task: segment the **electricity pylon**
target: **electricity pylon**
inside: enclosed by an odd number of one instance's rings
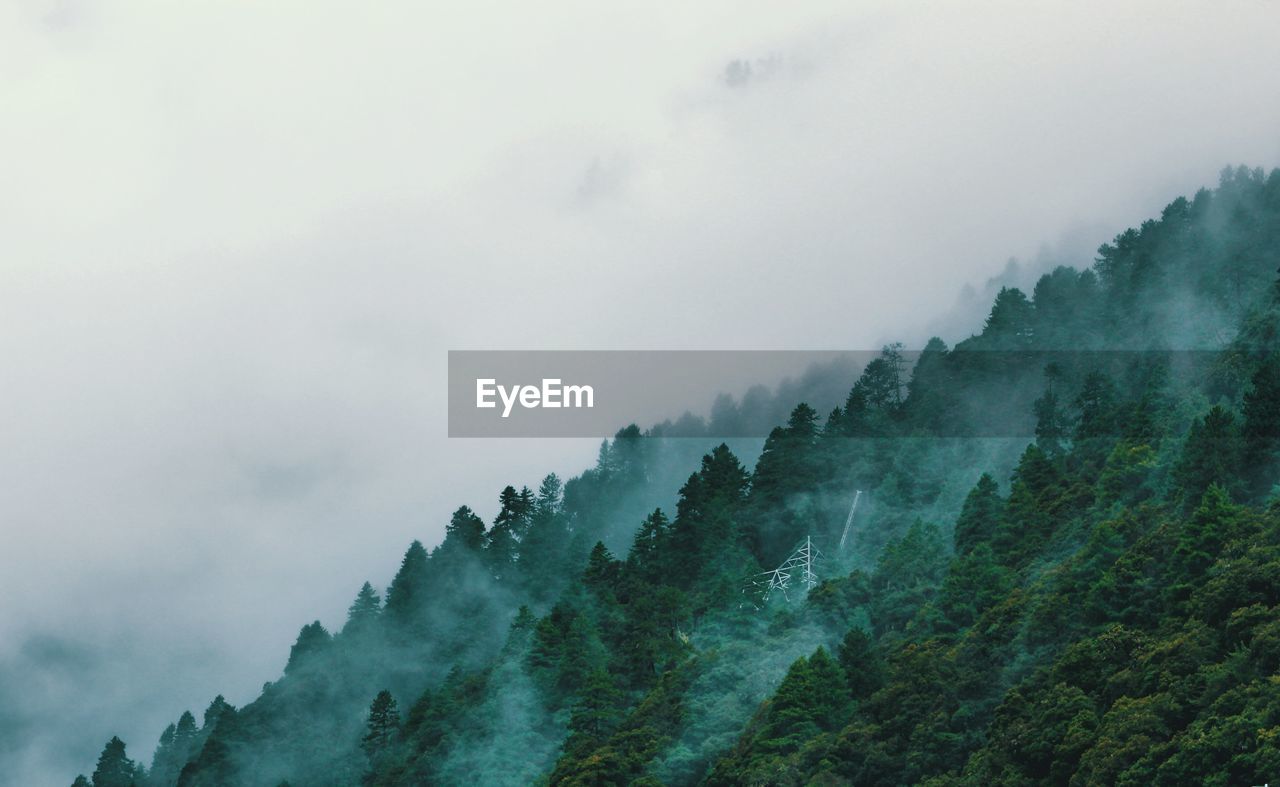
[[[774,592],[781,592],[786,600],[791,600],[787,591],[796,586],[802,587],[806,593],[818,584],[818,577],[814,569],[816,564],[822,557],[820,551],[813,545],[811,536],[807,536],[783,563],[771,571],[762,572],[754,577],[749,588],[760,595],[761,603],[767,602]]]

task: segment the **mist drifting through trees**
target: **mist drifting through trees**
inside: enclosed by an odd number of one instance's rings
[[[789,401],[768,439],[728,445],[708,436],[671,437],[671,427],[625,428],[601,446],[596,465],[573,478],[499,490],[499,513],[488,523],[463,504],[453,515],[438,546],[413,541],[383,592],[373,580],[357,590],[344,626],[303,625],[280,677],[242,708],[215,697],[200,718],[185,712],[152,743],[111,740],[78,783],[107,786],[522,784],[1250,784],[1280,771],[1280,394],[1280,171],[1224,170],[1219,187],[1174,200],[1155,218],[1101,246],[1091,269],[1056,268],[1027,291],[1001,289],[980,332],[954,346],[932,340],[908,370],[893,345],[849,382],[847,396],[824,411]],[[817,587],[759,600],[749,579],[777,565],[806,536],[826,551]],[[956,437],[966,424],[992,424],[992,417],[1032,423],[1033,436]],[[1194,351],[1208,360],[1189,375],[1169,363],[1169,351]],[[856,490],[864,492],[845,550],[836,546]],[[1043,363],[1042,351],[1078,350],[1075,363]],[[728,419],[741,404],[724,399],[717,410]]]

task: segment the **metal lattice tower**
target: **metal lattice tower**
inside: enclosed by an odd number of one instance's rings
[[[811,535],[806,537],[783,563],[773,570],[764,572],[754,577],[749,588],[759,594],[762,603],[768,601],[773,592],[781,592],[786,600],[790,600],[788,590],[801,586],[806,593],[818,584],[818,577],[815,571],[815,566],[822,558],[820,551],[814,546]]]

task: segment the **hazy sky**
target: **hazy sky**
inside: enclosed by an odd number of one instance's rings
[[[437,542],[449,512],[464,501],[491,516],[500,487],[578,471],[594,456],[593,441],[447,441],[445,436],[445,350],[496,348],[866,348],[896,338],[918,346],[968,282],[981,284],[1013,256],[1033,261],[1043,249],[1082,265],[1099,242],[1215,178],[1225,163],[1280,164],[1280,4],[1272,1],[959,4],[715,2],[686,3],[136,2],[13,0],[0,4],[0,733],[3,769],[34,785],[68,783],[115,733],[146,759],[164,725],[222,692],[238,706],[278,676],[299,626],[315,618],[336,626],[362,580],[386,586],[409,539]]]

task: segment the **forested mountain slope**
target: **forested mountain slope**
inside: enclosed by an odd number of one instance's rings
[[[216,698],[199,722],[187,713],[163,733],[150,764],[131,762],[120,740],[109,742],[91,778],[94,787],[182,785],[659,784],[1258,784],[1280,778],[1280,320],[1280,171],[1226,170],[1218,189],[1171,202],[1160,216],[1102,246],[1091,270],[1056,269],[1028,293],[1002,290],[981,333],[950,348],[934,339],[909,366],[894,346],[860,372],[843,405],[825,414],[799,402],[761,447],[627,428],[603,446],[596,466],[566,483],[550,475],[537,490],[503,489],[500,514],[490,523],[459,507],[438,547],[411,544],[383,599],[370,584],[361,589],[340,632],[304,626],[281,677],[241,709]],[[807,536],[823,549],[818,586],[760,597],[748,580],[777,565]],[[844,548],[838,546],[856,490],[864,492]]]

